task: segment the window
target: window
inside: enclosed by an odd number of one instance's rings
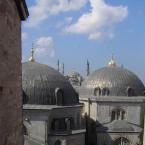
[[[112,121],[116,119],[115,116],[116,116],[116,112],[114,111],[112,111],[111,118]]]
[[[27,104],[29,99],[29,98],[23,90],[23,104]]]
[[[65,122],[66,128],[68,131],[71,130],[71,119],[69,118],[65,118]]]
[[[130,144],[129,140],[123,137],[121,137],[119,138],[114,141],[114,145],[129,145]]]
[[[73,119],[70,117],[65,117],[67,118],[63,118],[53,119],[51,127],[52,130],[60,132],[63,131],[70,131],[73,127]]]
[[[109,89],[107,88],[103,88],[102,91],[102,96],[108,96],[109,94]]]
[[[58,88],[55,89],[55,90],[56,104],[59,105],[63,105],[64,103],[64,93],[62,89]]]
[[[124,120],[126,116],[124,115],[126,115],[125,111],[122,111],[122,114],[121,119]]]
[[[96,96],[100,96],[101,94],[101,89],[99,88],[95,88],[94,91],[94,95]]]
[[[114,109],[111,113],[111,121],[116,120],[125,120],[126,116],[126,112],[122,109],[118,108],[116,109]]]
[[[127,89],[127,96],[135,96],[135,94],[134,89],[133,89],[129,87]]]

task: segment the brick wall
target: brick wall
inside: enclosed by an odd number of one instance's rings
[[[21,85],[21,22],[17,9],[16,4],[14,0],[0,0],[0,145],[22,145],[23,143],[22,126],[22,104]]]

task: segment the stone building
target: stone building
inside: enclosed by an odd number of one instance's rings
[[[33,49],[29,62],[23,63],[23,99],[24,103],[23,108],[23,114],[25,145],[113,145],[141,145],[143,132],[143,118],[145,97],[144,86],[142,82],[135,74],[124,68],[117,66],[113,56],[112,58],[107,66],[97,70],[90,74],[82,84],[77,92],[63,75],[54,69],[46,65],[35,62],[33,55]],[[77,76],[74,72],[72,76]],[[79,92],[79,98],[77,97]]]
[[[86,130],[87,128],[86,137],[86,144],[89,145],[113,145],[111,144],[118,145],[140,145],[142,141],[143,128],[144,106],[145,97],[144,96],[144,86],[141,80],[133,73],[128,70],[121,67],[117,66],[113,57],[112,58],[107,67],[104,67],[95,71],[91,74],[88,77],[83,83],[80,90],[80,100],[84,105],[86,117]]]
[[[79,72],[73,70],[69,72],[67,76],[65,76],[66,78],[71,84],[76,91],[77,92],[78,92],[80,88],[83,81],[83,77],[81,76]]]
[[[78,96],[73,88],[63,75],[53,68],[43,64],[38,63],[34,60],[33,55],[33,49],[32,51],[32,55],[29,60],[29,61],[22,64],[22,68],[23,99],[24,103],[23,108],[24,135],[25,139],[25,145],[85,145],[85,130],[84,119],[82,115],[83,109],[83,104],[80,104]]]
[[[26,4],[24,0],[0,0],[0,134],[1,138],[0,141],[0,145],[23,145],[22,124],[22,103],[21,82],[21,20],[25,20],[28,16],[28,12]]]

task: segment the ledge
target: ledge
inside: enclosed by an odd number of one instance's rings
[[[68,131],[64,132],[66,131],[62,132],[64,131],[60,132],[52,132],[48,134],[51,136],[66,136],[80,134],[85,134],[86,133],[86,129],[77,129],[79,130],[74,130]]]
[[[20,15],[21,20],[26,20],[26,19],[29,15],[28,9],[26,4],[25,0],[15,0],[16,5],[19,13],[19,17]]]
[[[145,101],[145,97],[143,96],[134,96],[130,97],[124,96],[101,96],[97,97],[91,96],[84,96],[86,97],[81,97],[80,100],[81,101],[89,102],[87,101],[94,102],[125,102],[128,103],[126,102],[131,103],[144,103]]]
[[[66,106],[51,105],[38,105],[26,104],[24,105],[23,106],[23,110],[49,110],[58,109],[62,109],[67,108],[65,109],[70,108],[83,107],[83,104],[77,104]]]

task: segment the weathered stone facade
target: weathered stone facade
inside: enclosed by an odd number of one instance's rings
[[[25,19],[28,14],[26,7],[22,10],[22,6],[18,8],[20,1],[8,0],[0,0],[0,54],[0,106],[0,134],[1,138],[0,143],[2,145],[22,145],[23,143],[22,128],[22,98],[21,89],[22,91],[21,84],[21,19]],[[20,11],[21,9],[21,13],[20,15]],[[21,2],[23,5],[24,3]]]
[[[84,112],[86,115],[86,144],[89,145],[113,145],[111,144],[118,145],[141,145],[142,143],[143,128],[144,110],[145,97],[144,93],[144,86],[142,82],[135,74],[128,70],[117,65],[113,57],[112,57],[108,65],[108,66],[99,69],[93,72],[83,83],[80,90],[80,100],[84,105]]]

